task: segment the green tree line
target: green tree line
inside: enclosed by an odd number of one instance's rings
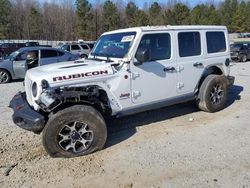
[[[121,0],[113,1],[107,0],[102,3],[97,3],[93,6],[88,0],[76,0],[73,4],[71,0],[62,0],[58,3],[54,1],[41,3],[34,0],[0,0],[0,39],[37,39],[48,40],[75,40],[80,38],[86,40],[95,40],[103,32],[121,28],[152,25],[187,25],[191,24],[212,25],[224,25],[228,27],[229,32],[250,32],[250,1],[238,0],[226,0],[218,4],[208,3],[199,4],[194,7],[191,7],[184,3],[174,3],[170,0],[164,4],[160,4],[156,1],[149,5],[145,3],[143,8],[139,8],[134,1],[125,2]]]

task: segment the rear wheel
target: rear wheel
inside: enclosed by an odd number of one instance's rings
[[[198,106],[201,110],[209,112],[215,112],[223,109],[225,105],[227,99],[228,89],[227,80],[225,76],[217,75],[210,75],[206,77],[201,86],[199,92],[198,96],[197,101]]]
[[[89,57],[85,54],[82,54],[81,57],[82,58],[86,58]]]
[[[107,131],[105,122],[101,114],[92,107],[88,106],[81,105],[77,105],[65,109],[57,113],[50,118],[43,131],[43,144],[46,151],[53,157],[75,157],[85,155],[93,152],[97,150],[102,149],[106,141],[107,135]]]
[[[9,83],[11,81],[11,77],[8,71],[4,70],[5,69],[0,69],[0,84],[7,83]]]

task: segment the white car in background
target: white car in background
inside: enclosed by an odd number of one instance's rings
[[[94,46],[94,43],[89,43],[83,42],[85,43],[70,43],[64,44],[62,47],[61,45],[61,49],[77,55],[81,58],[87,58],[89,54]]]

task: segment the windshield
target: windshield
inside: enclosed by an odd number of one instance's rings
[[[104,35],[100,37],[95,46],[91,54],[91,55],[96,56],[108,57],[119,58],[124,58],[124,57],[128,52],[132,44],[136,34],[136,32],[127,32],[123,33],[119,33]]]
[[[65,51],[69,51],[69,45],[65,44],[66,45],[62,45],[61,48],[61,49]]]
[[[16,52],[12,52],[9,56],[7,56],[4,58],[7,59],[14,60],[16,57],[20,52],[18,51],[14,51]]]

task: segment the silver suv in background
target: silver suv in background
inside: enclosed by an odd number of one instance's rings
[[[35,47],[29,47],[21,48],[18,50],[12,53],[6,58],[2,61],[0,63],[0,84],[9,82],[13,79],[20,79],[24,78],[27,70],[35,67],[65,61],[73,61],[79,58],[75,55],[65,51],[58,49],[47,47],[41,47],[37,46]]]
[[[85,43],[71,43],[65,44],[60,48],[63,50],[70,52],[70,53],[78,55],[81,58],[87,58],[89,54],[94,46],[94,43],[89,43],[83,42]]]

